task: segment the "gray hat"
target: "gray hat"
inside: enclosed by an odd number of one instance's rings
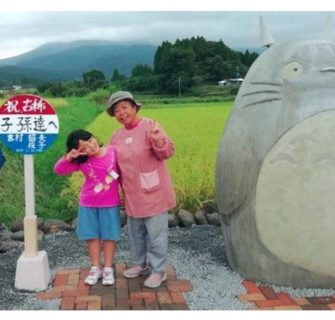
[[[137,109],[138,112],[139,108],[140,110],[141,104],[135,101],[132,94],[130,92],[126,91],[119,91],[112,94],[109,99],[107,107],[107,110],[106,110],[109,115],[113,117],[114,115],[114,110],[115,104],[123,100],[130,100],[136,105]]]

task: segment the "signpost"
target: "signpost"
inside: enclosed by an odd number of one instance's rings
[[[18,290],[39,291],[47,289],[50,279],[50,273],[47,255],[46,251],[38,251],[37,234],[37,218],[35,214],[34,170],[34,160],[33,155],[44,151],[53,143],[57,136],[59,129],[59,125],[58,118],[54,110],[48,102],[38,96],[32,95],[17,95],[4,102],[0,109],[0,140],[13,151],[24,155],[25,208],[24,229],[24,238],[25,248],[23,253],[18,260],[16,269],[15,286]]]

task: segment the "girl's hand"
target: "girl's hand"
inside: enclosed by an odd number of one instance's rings
[[[73,149],[65,155],[65,158],[69,161],[70,161],[79,157],[79,156],[86,155],[86,153],[82,152],[80,149],[76,150],[78,149]]]

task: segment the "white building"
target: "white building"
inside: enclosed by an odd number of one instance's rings
[[[219,87],[220,86],[235,85],[241,85],[244,80],[243,78],[229,78],[231,79],[222,80],[218,82]]]

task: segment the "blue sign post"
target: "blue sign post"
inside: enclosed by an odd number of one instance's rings
[[[32,95],[17,95],[6,101],[0,108],[0,140],[13,151],[24,154],[25,205],[24,231],[25,249],[17,263],[15,282],[15,287],[20,290],[37,291],[41,291],[46,290],[50,281],[50,273],[47,255],[46,251],[38,251],[37,234],[37,218],[35,214],[34,170],[34,160],[33,155],[44,151],[53,143],[57,136],[59,129],[59,123],[58,118],[54,110],[48,102],[38,96]]]

